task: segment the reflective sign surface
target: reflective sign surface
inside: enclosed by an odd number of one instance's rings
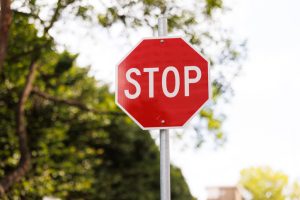
[[[116,72],[116,102],[142,129],[156,129],[182,127],[186,124],[193,115],[197,113],[202,106],[209,98],[209,70],[208,61],[193,49],[190,45],[180,38],[156,38],[154,39],[146,39],[139,43],[117,67]]]

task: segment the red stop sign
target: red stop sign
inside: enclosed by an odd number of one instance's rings
[[[209,65],[207,60],[181,38],[157,38],[153,39],[144,39],[121,61],[116,70],[116,80],[117,84],[116,95],[116,104],[133,119],[142,129],[148,129],[179,128],[184,126],[200,109],[209,98],[210,94],[209,90],[210,86],[209,81]]]

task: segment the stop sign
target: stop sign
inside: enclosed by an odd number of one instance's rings
[[[183,127],[200,109],[210,97],[209,70],[209,65],[206,59],[181,38],[157,38],[153,39],[144,39],[117,65],[116,74],[116,104],[133,119],[142,129],[152,129],[175,128]]]

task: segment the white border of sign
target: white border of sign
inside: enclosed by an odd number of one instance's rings
[[[116,85],[115,96],[115,101],[116,105],[132,119],[141,129],[146,130],[168,129],[185,128],[186,126],[205,105],[211,100],[212,96],[211,84],[210,69],[210,63],[208,59],[199,52],[188,42],[182,37],[172,37],[165,36],[167,37],[152,37],[144,38],[137,43],[121,60],[116,66],[115,71],[115,81]],[[147,40],[152,40],[154,39],[181,39],[187,44],[198,54],[205,59],[208,63],[208,87],[209,97],[199,108],[182,126],[168,127],[150,127],[146,128],[141,125],[138,121],[119,104],[117,100],[118,100],[118,67],[126,57],[130,55],[142,41]]]

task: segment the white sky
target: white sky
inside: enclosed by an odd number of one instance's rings
[[[227,14],[225,21],[232,26],[235,32],[248,38],[249,56],[243,67],[243,71],[240,77],[234,82],[233,86],[236,94],[231,103],[226,109],[228,119],[224,124],[228,137],[228,141],[223,149],[217,151],[207,150],[178,152],[174,146],[176,154],[172,154],[172,159],[175,164],[181,167],[193,194],[201,199],[205,199],[205,186],[234,185],[238,181],[240,169],[252,166],[268,165],[277,170],[282,170],[294,179],[300,179],[300,143],[299,118],[300,108],[299,104],[300,100],[300,66],[298,61],[300,50],[300,2],[296,0],[234,0],[226,2],[233,8],[232,12]]]
[[[235,95],[230,104],[223,108],[228,118],[224,125],[224,129],[228,135],[228,141],[224,147],[216,151],[211,148],[204,148],[196,151],[191,148],[181,152],[177,145],[171,145],[171,159],[173,163],[181,168],[193,194],[200,199],[206,199],[205,186],[235,185],[239,178],[239,173],[241,169],[252,166],[268,165],[277,170],[282,170],[294,179],[300,178],[300,158],[297,154],[300,150],[300,134],[298,122],[300,110],[299,101],[300,103],[300,66],[298,61],[300,52],[300,0],[225,0],[226,4],[233,10],[225,15],[224,22],[240,37],[248,39],[248,58],[243,66],[242,74],[233,84]],[[65,44],[72,43],[71,49],[82,52],[86,56],[79,59],[79,63],[83,64],[90,63],[94,74],[101,80],[114,81],[114,67],[122,56],[132,48],[131,44],[137,42],[140,38],[152,36],[150,32],[144,31],[147,35],[138,35],[134,41],[129,42],[125,45],[120,45],[120,41],[115,41],[116,36],[110,38],[104,37],[96,40],[87,38],[74,44],[74,40],[78,40],[78,36],[85,33],[65,33],[60,42]],[[99,35],[103,34],[103,30],[99,30]]]

